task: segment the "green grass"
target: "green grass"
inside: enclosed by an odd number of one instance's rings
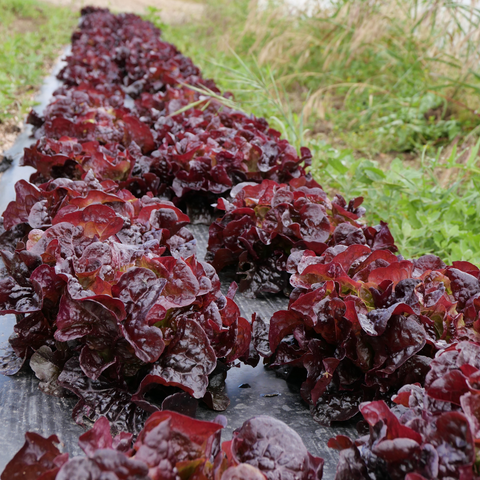
[[[180,27],[163,25],[164,37],[176,45],[202,68],[204,75],[214,78],[222,89],[233,91],[243,110],[265,117],[296,146],[307,145],[315,155],[311,172],[327,191],[348,197],[363,196],[367,223],[387,221],[404,257],[417,257],[427,253],[437,254],[447,261],[465,260],[480,264],[480,172],[478,165],[479,98],[478,11],[469,12],[451,2],[415,1],[384,0],[369,3],[359,0],[334,2],[338,8],[329,13],[319,12],[312,16],[289,17],[274,8],[263,11],[255,10],[255,2],[244,0],[207,0],[207,15],[197,23]],[[352,11],[355,6],[364,8],[363,13]],[[404,152],[409,152],[410,163],[406,163]],[[154,10],[147,17],[155,20]],[[326,124],[327,134],[320,131]],[[463,39],[462,49],[456,48]]]
[[[10,118],[26,112],[33,105],[32,93],[39,86],[51,63],[61,52],[62,45],[67,44],[78,18],[77,14],[66,8],[57,7],[33,0],[0,0],[0,121],[4,121]]]
[[[480,141],[466,152],[467,162],[454,148],[449,156],[443,160],[439,151],[434,158],[425,153],[421,157],[421,164],[419,168],[405,167],[404,162],[398,158],[393,161],[388,170],[383,170],[377,162],[363,158],[356,159],[350,150],[337,150],[322,142],[313,142],[309,145],[315,157],[312,172],[317,180],[329,190],[340,192],[348,198],[359,196],[365,197],[366,219],[370,224],[377,224],[380,220],[387,221],[401,253],[408,258],[417,257],[429,253],[436,254],[446,261],[466,260],[480,265],[480,170],[477,166]],[[450,179],[443,185],[440,179],[445,173]]]

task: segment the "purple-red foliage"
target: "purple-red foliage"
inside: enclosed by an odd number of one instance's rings
[[[281,182],[286,182],[306,175],[304,168],[311,163],[311,154],[307,148],[302,148],[300,157],[294,147],[280,137],[280,133],[272,129],[264,119],[254,117],[221,105],[217,100],[204,100],[204,109],[193,108],[178,114],[174,113],[200,97],[185,87],[181,89],[168,88],[165,93],[145,94],[136,102],[142,120],[152,122],[152,128],[156,131],[159,147],[151,155],[152,159],[150,170],[166,183],[177,198],[189,198],[196,192],[209,193],[211,198],[228,193],[233,186],[243,182],[260,182],[265,179]]]
[[[73,412],[77,421],[81,422],[84,415],[91,417],[99,411],[105,412],[105,402],[109,403],[110,419],[120,429],[125,421],[131,428],[138,430],[143,413],[130,403],[132,395],[136,404],[148,410],[157,408],[144,398],[144,393],[159,384],[165,398],[179,389],[199,399],[207,395],[206,402],[215,408],[225,409],[229,401],[215,402],[215,392],[207,392],[210,377],[217,365],[217,359],[228,365],[240,359],[248,360],[251,329],[233,300],[234,290],[226,297],[220,292],[220,282],[213,267],[195,259],[195,240],[185,226],[190,219],[171,203],[148,195],[139,199],[110,180],[99,183],[91,173],[84,180],[54,179],[38,187],[23,181],[16,183],[17,199],[9,204],[4,214],[4,225],[8,231],[16,229],[22,232],[15,247],[1,251],[5,272],[0,282],[0,309],[2,314],[13,313],[18,317],[10,343],[16,355],[27,361],[32,355],[31,366],[42,381],[41,388],[48,393],[62,394],[62,387],[71,390],[82,399]]]
[[[413,261],[403,260],[387,250],[373,250],[365,245],[337,245],[326,250],[319,256],[312,251],[304,251],[301,257],[293,254],[288,261],[289,269],[293,273],[290,282],[294,289],[290,298],[288,310],[276,312],[270,322],[268,346],[259,349],[272,366],[288,365],[302,369],[306,378],[301,387],[302,398],[310,405],[314,419],[324,424],[348,419],[355,415],[361,402],[378,398],[386,398],[407,383],[424,382],[430,361],[435,352],[463,339],[476,339],[478,335],[479,294],[478,269],[467,262],[457,262],[449,268],[437,257],[428,255]],[[259,337],[265,337],[265,332],[253,326]]]
[[[329,446],[341,450],[336,480],[363,479],[374,473],[377,478],[416,480],[452,479],[472,480],[480,478],[477,449],[480,441],[480,392],[478,385],[480,370],[480,344],[469,341],[461,341],[442,351],[431,361],[424,388],[417,384],[403,386],[393,400],[401,406],[396,415],[381,401],[361,404],[360,410],[368,426],[368,434],[354,441],[342,436],[330,440]]]
[[[375,227],[365,226],[357,221],[365,213],[361,205],[363,198],[359,197],[347,203],[339,194],[331,201],[318,183],[305,177],[293,179],[287,184],[280,184],[266,179],[260,184],[239,185],[232,191],[233,197],[232,203],[222,198],[218,201],[217,208],[226,212],[224,216],[218,219],[210,226],[208,251],[211,264],[219,271],[232,264],[243,277],[240,283],[240,290],[253,294],[286,290],[288,285],[290,264],[307,249],[317,256],[336,246],[343,248],[352,245],[359,245],[369,251],[388,250],[396,253],[397,249],[386,224]]]
[[[1,476],[1,480],[78,480],[82,479],[97,480],[109,479],[116,480],[162,480],[167,479],[198,480],[275,480],[279,479],[322,480],[323,459],[310,455],[297,433],[282,422],[267,416],[253,417],[234,432],[233,440],[221,443],[221,431],[227,420],[219,415],[214,422],[199,421],[172,411],[163,411],[152,414],[134,442],[131,433],[121,432],[113,438],[106,417],[99,417],[92,429],[80,436],[79,444],[87,456],[69,459],[68,454],[61,454],[56,445],[59,441],[55,434],[47,439],[33,432],[27,433],[25,445],[8,464]]]
[[[188,217],[168,201],[155,197],[163,192],[177,201],[197,191],[216,198],[239,182],[271,178],[282,182],[304,175],[302,163],[308,164],[311,154],[304,148],[299,159],[293,147],[263,121],[225,107],[220,102],[206,99],[201,108],[175,114],[176,110],[200,99],[200,95],[185,85],[204,86],[220,95],[213,81],[203,79],[197,67],[173,46],[159,39],[159,30],[134,15],[113,15],[105,9],[84,8],[80,25],[72,38],[72,52],[58,77],[65,82],[41,117],[32,112],[29,119],[36,129],[37,144],[25,150],[23,163],[38,170],[31,176],[32,185],[22,180],[16,185],[17,197],[4,212],[4,229],[1,240],[4,268],[0,286],[0,312],[17,314],[17,323],[11,345],[16,356],[30,361],[46,393],[61,394],[68,388],[81,398],[73,414],[80,423],[83,415],[94,417],[101,409],[119,429],[124,424],[137,431],[145,415],[139,407],[152,410],[150,390],[156,386],[157,403],[180,389],[218,409],[226,408],[228,400],[220,388],[208,389],[209,377],[225,375],[224,367],[240,360],[255,364],[257,358],[250,348],[251,326],[241,315],[233,299],[234,289],[225,297],[221,294],[219,279],[211,266],[195,259],[195,239],[185,227]],[[19,368],[22,362],[14,360],[10,373]],[[190,409],[186,395],[178,401]],[[124,106],[128,99],[132,108]]]
[[[37,184],[59,176],[81,180],[88,170],[95,169],[98,180],[111,179],[125,182],[125,186],[138,196],[148,192],[165,194],[176,201],[191,200],[200,193],[208,204],[240,182],[249,181],[260,182],[265,179],[283,182],[306,175],[304,167],[310,165],[311,155],[308,149],[302,147],[300,158],[292,146],[264,121],[229,108],[220,101],[188,88],[189,85],[205,88],[217,95],[222,94],[213,81],[203,79],[198,68],[172,45],[161,40],[157,28],[133,15],[113,15],[107,11],[87,9],[83,11],[82,23],[73,36],[72,54],[67,59],[67,65],[58,75],[66,84],[55,92],[55,99],[46,109],[44,119],[32,113],[30,120],[36,127],[37,145],[26,150],[24,164],[39,169],[30,179]],[[124,106],[126,94],[136,99],[133,110]],[[192,103],[192,108],[178,112]]]
[[[113,15],[106,10],[87,7],[72,38],[72,52],[59,76],[64,83],[42,116],[32,113],[28,119],[36,128],[37,143],[25,151],[23,163],[36,169],[30,184],[21,180],[16,186],[17,196],[4,213],[4,232],[0,237],[4,265],[0,282],[0,312],[17,314],[9,373],[14,373],[28,359],[45,392],[61,396],[67,389],[80,397],[73,414],[77,422],[104,414],[115,430],[141,431],[148,411],[173,408],[192,413],[197,398],[216,410],[225,409],[229,402],[219,383],[229,365],[240,360],[253,365],[258,359],[250,349],[251,327],[233,300],[235,287],[224,297],[214,267],[195,258],[195,240],[185,226],[190,220],[177,206],[213,202],[226,213],[211,225],[209,243],[210,259],[217,270],[233,264],[241,275],[240,289],[251,294],[292,289],[288,310],[275,313],[268,328],[257,318],[253,324],[255,347],[274,366],[287,366],[303,373],[302,395],[317,421],[324,423],[351,418],[361,409],[371,434],[355,442],[340,436],[330,444],[342,451],[337,478],[385,478],[414,480],[457,477],[470,480],[480,433],[480,404],[477,399],[480,316],[480,269],[464,261],[448,267],[432,254],[411,262],[395,255],[397,248],[386,224],[370,227],[361,223],[363,197],[346,202],[340,195],[331,200],[305,170],[312,160],[308,148],[299,153],[263,120],[232,109],[213,81],[204,79],[198,68],[172,45],[161,40],[158,28],[134,15]],[[193,421],[176,413],[158,412],[149,419],[134,445],[129,434],[111,435],[103,418],[79,440],[88,458],[68,460],[53,444],[58,440],[27,433],[27,442],[1,478],[52,479],[101,478],[156,480],[166,476],[199,479],[321,478],[322,461],[309,455],[298,436],[280,422],[263,416],[249,420],[220,451],[219,424]],[[421,383],[401,389],[396,401],[408,408],[399,421],[381,400],[367,404],[362,401],[387,397],[407,383]]]

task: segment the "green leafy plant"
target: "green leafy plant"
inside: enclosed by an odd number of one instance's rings
[[[406,257],[416,257],[432,252],[447,261],[462,260],[480,263],[480,220],[478,213],[480,206],[480,170],[476,165],[480,141],[465,152],[459,152],[455,146],[447,157],[439,150],[433,157],[424,149],[419,167],[406,167],[403,161],[397,158],[391,164],[388,170],[382,169],[378,162],[363,158],[357,160],[349,149],[337,150],[319,141],[310,143],[314,156],[312,172],[325,188],[340,191],[348,197],[365,196],[365,205],[367,209],[367,222],[388,221],[401,253]]]

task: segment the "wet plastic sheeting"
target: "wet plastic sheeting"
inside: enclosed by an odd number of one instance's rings
[[[260,364],[255,368],[243,365],[229,370],[226,382],[231,404],[223,414],[228,418],[228,425],[223,434],[223,440],[231,439],[231,433],[250,417],[262,414],[271,415],[283,421],[297,431],[311,453],[325,458],[324,480],[333,478],[338,454],[326,446],[328,439],[337,434],[353,434],[353,427],[326,428],[319,425],[311,418],[308,407],[301,400],[298,392],[289,388],[285,381],[266,369]],[[84,430],[71,419],[71,411],[77,400],[70,398],[57,398],[46,395],[38,389],[38,382],[33,373],[22,373],[14,377],[0,377],[0,472],[23,444],[25,431],[34,431],[43,435],[58,434],[63,444],[63,451],[69,452],[73,456],[81,453],[77,443],[78,437]],[[13,166],[0,177],[0,212],[4,211],[9,202],[14,198],[14,183],[20,179],[28,179],[33,170],[29,167],[19,167],[19,162],[24,148],[32,144],[31,127],[27,126],[7,154],[14,159]],[[274,312],[287,307],[287,299],[281,296],[270,296],[258,299],[250,299],[237,292],[235,299],[244,317],[248,319],[256,312],[267,322]],[[51,76],[47,78],[37,100],[40,104],[35,108],[40,113],[50,101],[52,93],[60,85],[55,76],[62,66],[60,61]],[[191,225],[191,230],[197,240],[198,258],[203,259],[206,249],[208,237],[208,227],[204,225]],[[12,314],[0,318],[0,343],[6,342],[13,329],[15,319]],[[206,420],[213,420],[217,413],[200,406],[196,417]],[[227,291],[230,279],[222,277],[223,292]]]

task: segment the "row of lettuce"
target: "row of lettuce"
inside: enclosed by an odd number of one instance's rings
[[[232,440],[221,443],[221,431],[226,425],[226,418],[220,415],[212,422],[201,421],[172,411],[159,411],[150,416],[136,438],[129,432],[121,431],[112,437],[109,421],[104,417],[100,417],[91,429],[79,437],[79,445],[87,456],[70,458],[68,453],[61,453],[57,447],[59,440],[56,435],[45,438],[34,432],[27,432],[24,446],[9,463],[1,476],[2,480],[146,480],[185,479],[208,480],[264,480],[268,478],[289,478],[322,479],[323,460],[310,454],[296,432],[280,421],[268,416],[258,416],[247,421],[235,431]]]
[[[28,120],[35,126],[36,145],[25,150],[23,163],[36,169],[29,182],[16,183],[17,196],[4,213],[4,231],[0,237],[4,267],[0,285],[0,310],[18,315],[5,372],[15,374],[27,361],[40,379],[42,391],[59,396],[71,391],[80,398],[72,414],[78,423],[105,416],[116,433],[125,429],[136,435],[155,422],[151,439],[178,438],[176,413],[144,422],[151,412],[173,408],[191,411],[197,398],[215,410],[224,410],[229,402],[221,382],[230,366],[241,362],[256,366],[261,355],[271,368],[281,367],[294,379],[301,379],[301,393],[315,420],[323,424],[350,419],[360,411],[364,436],[354,441],[340,436],[328,443],[341,451],[336,479],[390,478],[394,479],[477,478],[475,445],[480,442],[480,398],[476,383],[480,354],[479,338],[480,269],[462,260],[448,267],[434,254],[408,261],[400,255],[387,225],[369,226],[361,222],[363,199],[328,198],[319,184],[306,173],[311,157],[307,148],[297,151],[264,121],[229,108],[229,94],[224,94],[173,46],[161,40],[157,28],[133,15],[113,15],[105,10],[86,8],[72,40],[72,52],[59,76],[63,83],[42,117],[32,112]],[[251,426],[234,454],[228,445],[219,461],[219,439],[211,437],[218,425],[204,439],[181,433],[204,447],[184,459],[179,446],[171,459],[156,450],[153,463],[138,469],[138,478],[167,478],[160,472],[165,462],[182,473],[181,478],[257,478],[251,470],[228,470],[245,461],[261,471],[258,478],[321,478],[321,461],[303,453],[284,469],[280,444],[271,451],[260,446],[261,441],[277,443],[288,427],[272,426],[272,436],[262,437],[264,418],[256,428]],[[268,326],[258,316],[246,321],[235,302],[236,283],[223,295],[217,273],[226,267],[237,271],[240,290],[247,295],[284,292],[290,298],[288,309],[274,314]],[[87,451],[93,478],[100,478],[105,459],[94,449],[120,444],[129,446],[114,454],[120,464],[142,458],[143,441],[110,440],[102,419],[91,433],[97,443]],[[199,261],[185,209],[211,217],[212,202],[220,213],[210,226],[207,262]],[[36,480],[70,478],[74,469],[55,455],[50,457],[53,467],[28,477]]]

